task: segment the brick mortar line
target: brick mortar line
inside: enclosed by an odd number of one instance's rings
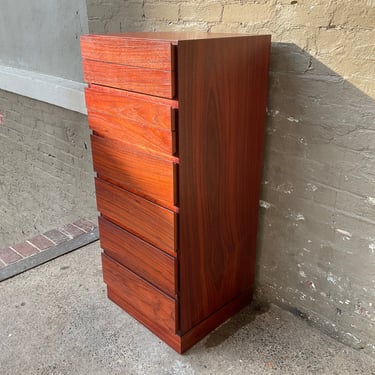
[[[57,246],[59,244],[57,243],[52,239],[48,237],[43,234],[40,234],[43,236],[48,240],[52,242],[54,245],[55,246]]]
[[[70,224],[74,226],[78,229],[81,230],[86,233],[89,233],[89,231],[85,230],[85,229],[80,227],[73,223]]]
[[[71,239],[75,238],[69,233],[63,229],[57,229],[58,231],[62,233],[67,237],[70,239]]]
[[[43,234],[39,234],[42,236],[46,239],[53,243],[55,246],[58,244],[56,243],[51,239]]]
[[[41,249],[39,248],[28,240],[26,240],[25,243],[27,243],[31,245],[33,247],[39,252],[41,252]]]
[[[20,256],[21,258],[11,263],[7,263],[2,259],[0,257],[0,264],[5,265],[0,269],[2,270],[7,267],[12,266],[16,264],[26,260],[36,255],[47,251],[63,245],[80,237],[94,232],[97,230],[97,225],[88,219],[82,219],[93,225],[92,230],[87,230],[73,223],[69,223],[65,225],[71,225],[83,232],[76,236],[69,233],[63,229],[57,228],[55,229],[66,237],[63,242],[59,243],[55,242],[53,239],[48,237],[43,233],[37,234],[50,242],[51,242],[51,246],[44,249],[41,249],[36,245],[29,241],[33,240],[31,239],[25,240],[24,242],[15,244],[7,247],[16,254]],[[30,255],[24,255],[15,249],[14,246],[21,245],[25,244],[30,245],[38,252]]]
[[[20,253],[11,246],[9,246],[10,250],[11,248],[12,250],[13,251],[20,256],[21,256],[22,259],[27,258],[25,256]]]
[[[28,257],[22,259],[17,262],[8,265],[0,270],[0,282],[8,279],[19,274],[45,263],[58,257],[78,249],[91,243],[99,239],[98,230],[96,226],[92,231],[83,234],[72,239],[73,240],[66,241],[53,247],[49,248],[49,251],[45,251],[36,253]]]

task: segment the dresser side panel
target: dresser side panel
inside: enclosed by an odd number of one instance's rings
[[[250,36],[233,38],[186,41],[180,41],[178,45],[179,147],[180,158],[179,179],[180,219],[179,223],[180,289],[180,331],[184,334],[233,299],[252,289],[254,277],[260,182],[262,168],[264,128],[267,93],[270,41],[270,36]]]

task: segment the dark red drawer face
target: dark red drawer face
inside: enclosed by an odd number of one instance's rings
[[[174,98],[175,94],[174,71],[155,70],[141,67],[116,64],[84,59],[83,66],[84,80],[91,83],[147,94],[167,98]]]
[[[163,41],[159,40],[131,38],[126,38],[122,35],[85,35],[81,37],[81,51],[83,59],[95,60],[124,65],[141,67],[150,69],[163,70],[174,70],[174,50],[171,42],[167,40]]]
[[[143,40],[139,40],[121,37],[113,35],[109,37],[105,37],[98,35],[89,35],[81,37],[81,47],[83,62],[84,79],[87,82],[166,98],[173,98],[175,95],[174,49],[169,41]]]
[[[107,180],[134,193],[168,208],[173,209],[177,205],[176,190],[176,170],[177,166],[170,160],[166,160],[120,142],[96,136],[91,136],[93,162],[95,170],[100,178]]]
[[[175,101],[167,100],[159,100],[151,99],[149,96],[108,88],[94,86],[85,90],[86,104],[88,108],[88,118],[90,128],[100,135],[108,138],[115,139],[149,150],[164,154],[171,155],[176,153],[175,128],[175,120],[177,104]]]
[[[99,221],[100,241],[105,253],[115,260],[160,289],[169,295],[175,297],[177,292],[176,287],[176,259],[114,224],[100,216]]]
[[[118,187],[97,178],[95,181],[97,202],[98,210],[107,218],[116,224],[155,246],[175,256],[177,246],[177,214],[170,210],[164,208]]]
[[[102,253],[103,276],[104,280],[108,287],[108,291],[113,290],[121,299],[120,305],[126,309],[130,307],[130,311],[140,322],[144,320],[154,322],[165,331],[172,333],[176,333],[176,320],[177,302],[163,293],[141,278]]]

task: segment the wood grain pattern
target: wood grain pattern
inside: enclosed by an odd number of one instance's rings
[[[148,150],[169,155],[177,154],[175,135],[175,123],[176,109],[175,102],[165,103],[156,102],[148,100],[149,97],[144,95],[135,95],[134,93],[113,89],[106,90],[97,88],[90,88],[85,90],[86,103],[88,110],[88,120],[90,128],[97,134],[106,137],[126,142]]]
[[[211,315],[195,326],[189,331],[184,334],[181,338],[181,345],[179,349],[181,354],[187,350],[213,330],[223,323],[229,318],[238,312],[247,305],[251,302],[252,296],[252,290],[248,290],[235,298]]]
[[[124,230],[100,216],[99,219],[100,243],[106,254],[135,273],[148,281],[170,296],[175,298],[177,293],[176,286],[176,274],[177,262],[175,258],[161,251],[155,247]]]
[[[110,286],[108,286],[107,290],[108,298],[121,307],[130,315],[141,323],[175,350],[181,354],[181,338],[177,335],[169,331],[161,325],[159,321],[152,318],[143,314],[136,309],[132,305],[124,295],[120,289],[115,289]]]
[[[165,331],[172,333],[176,333],[176,301],[161,292],[141,278],[104,254],[102,254],[103,276],[105,283],[120,296],[127,304],[133,308],[140,320],[144,317],[157,323]]]
[[[175,130],[174,115],[173,111],[178,107],[178,102],[174,100],[159,98],[132,92],[93,85],[85,90],[85,94],[86,104],[89,112],[107,114],[117,118],[126,126],[127,123],[136,124],[168,131]]]
[[[176,199],[174,179],[174,166],[173,162],[155,156],[124,144],[120,142],[92,135],[91,137],[92,153],[94,169],[102,179],[110,181],[123,188],[164,206],[171,209],[175,209]]]
[[[179,172],[180,194],[180,322],[183,335],[232,299],[252,287],[254,274],[260,182],[261,173],[270,42],[270,36],[251,37],[204,40],[180,41],[178,45],[179,115],[179,142],[180,164]]]
[[[145,150],[145,152],[152,152],[160,154],[167,159],[175,160],[169,156],[177,155],[176,140],[176,136],[175,132],[161,130],[157,128],[147,127],[143,125],[127,122],[125,125],[119,117],[101,113],[89,112],[88,115],[88,119],[89,127],[98,135],[103,137],[121,141]]]
[[[117,35],[85,35],[81,37],[81,48],[82,58],[86,59],[97,60],[125,65],[135,66],[163,70],[174,70],[173,58],[171,42],[168,40],[162,41],[142,39],[127,38],[125,33]]]
[[[209,333],[248,304],[251,300],[252,292],[251,290],[244,293],[231,301],[199,324],[182,336],[166,331],[158,322],[141,315],[125,300],[118,295],[119,291],[108,287],[108,297],[149,329],[177,352],[181,354],[185,352]]]
[[[189,33],[132,33],[82,37],[84,75],[90,86],[86,93],[90,128],[95,132],[92,138],[94,166],[99,178],[95,180],[98,210],[103,214],[99,221],[103,249],[103,269],[109,297],[180,353],[186,350],[251,301],[254,278],[258,213],[269,61],[270,36]],[[171,156],[177,143],[179,156]]]
[[[116,224],[148,242],[172,255],[175,255],[177,242],[177,236],[176,232],[177,226],[177,214],[116,186],[96,178],[95,180],[97,204],[98,209],[104,217]]]
[[[83,62],[83,68],[84,78],[86,82],[137,92],[152,95],[168,98],[173,98],[175,94],[174,81],[174,71],[154,70],[141,67],[129,66],[84,59]]]

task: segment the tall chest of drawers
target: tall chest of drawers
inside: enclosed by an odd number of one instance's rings
[[[107,285],[108,297],[179,352],[183,352],[251,301],[254,277],[258,213],[270,45],[270,35],[257,36],[201,33],[126,33],[106,35],[86,35],[81,37],[84,76],[89,85],[85,92],[91,138],[97,201],[104,281]]]

